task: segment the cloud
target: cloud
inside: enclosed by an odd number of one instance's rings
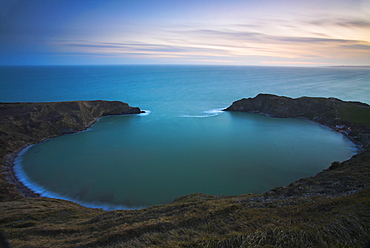
[[[333,63],[318,62],[302,61],[261,61],[262,64],[267,64],[272,65],[270,64],[285,65],[298,65],[296,64],[303,65],[329,65]]]
[[[359,41],[347,40],[343,39],[320,38],[308,37],[275,37],[271,39],[275,39],[277,41],[292,43],[299,44],[299,43],[304,44],[331,44],[336,45],[334,44],[353,43],[361,42]]]
[[[164,45],[154,44],[146,43],[148,44],[134,43],[106,43],[102,42],[104,43],[99,43],[79,44],[73,43],[67,44],[64,46],[77,47],[87,48],[106,49],[117,49],[117,51],[122,50],[147,51],[164,52],[172,52],[172,53],[189,51],[189,49],[185,47],[179,47]]]
[[[254,32],[235,31],[203,30],[195,30],[193,31],[187,31],[189,37],[190,36],[203,37],[203,39],[213,39],[208,42],[213,43],[212,40],[215,42],[226,41],[230,43],[237,42],[263,43],[267,44],[272,43],[334,43],[346,43],[357,42],[343,39],[325,38],[310,37],[294,36],[288,35],[284,36],[272,35],[264,33]],[[239,47],[244,47],[240,45]]]
[[[341,47],[345,49],[355,50],[359,50],[368,51],[370,52],[370,43],[369,45],[359,44],[352,44],[350,45],[342,45]]]
[[[355,19],[335,18],[333,19],[320,19],[308,21],[304,22],[307,24],[315,25],[320,26],[336,26],[348,28],[370,28],[370,22],[369,20],[361,19],[353,18]]]
[[[60,44],[65,47],[77,48],[81,51],[89,52],[92,49],[97,50],[111,54],[113,53],[120,54],[152,54],[183,55],[200,54],[217,53],[218,56],[224,55],[228,52],[226,48],[219,47],[207,48],[191,44],[186,45],[164,44],[140,43],[119,43],[97,42],[88,42],[84,43],[80,42],[68,42]]]
[[[192,58],[205,61],[236,61],[240,62],[263,58],[267,61],[301,58],[313,61],[344,56],[353,57],[350,61],[370,61],[369,47],[370,41],[369,35],[370,25],[369,13],[370,7],[368,0],[293,1],[289,0],[245,1],[240,0],[224,1],[216,1],[211,4],[200,1],[191,0],[180,4],[176,1],[95,1],[88,5],[73,1],[16,1],[8,1],[0,0],[0,54],[29,55],[47,54],[89,57],[100,56],[119,58],[131,57],[174,58],[190,60]]]
[[[197,47],[193,45],[185,46],[166,44],[138,43],[126,42],[128,43],[120,42],[93,42],[71,41],[66,41],[59,44],[60,50],[56,55],[61,56],[73,56],[84,57],[89,56],[110,58],[135,58],[158,59],[172,59],[198,62],[221,63],[229,63],[233,62],[232,56],[228,53],[226,49],[216,48],[207,48]]]
[[[340,34],[345,31],[352,30],[349,26],[362,28],[370,25],[369,21],[354,18],[336,19],[323,18],[315,20],[299,20],[292,22],[281,19],[252,22],[248,24],[238,23],[231,25],[190,25],[159,27],[154,31],[140,32],[136,35],[121,34],[117,32],[115,36],[107,37],[101,36],[88,39],[86,36],[86,41],[74,39],[58,41],[54,43],[56,53],[72,54],[76,56],[89,56],[123,57],[172,58],[191,60],[189,59],[208,61],[238,62],[247,61],[252,58],[264,58],[263,62],[268,61],[287,59],[301,59],[303,64],[315,64],[321,60],[326,64],[325,60],[338,58],[345,59],[351,56],[351,51],[355,57],[361,57],[362,62],[369,54],[369,42],[363,36],[350,34],[344,35],[337,35],[334,31]],[[362,51],[362,54],[357,51]]]

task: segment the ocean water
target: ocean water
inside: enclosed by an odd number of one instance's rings
[[[68,66],[46,67],[0,67],[0,102],[26,102],[84,100],[120,100],[147,111],[145,114],[102,118],[89,130],[76,134],[62,136],[30,147],[23,151],[17,159],[15,168],[19,178],[32,189],[45,196],[73,200],[84,205],[109,209],[135,208],[170,202],[182,195],[199,192],[217,195],[221,194],[232,195],[264,192],[274,187],[285,185],[300,178],[314,175],[335,161],[343,161],[356,152],[354,145],[342,135],[320,125],[300,119],[281,119],[246,113],[231,113],[220,111],[242,97],[253,97],[259,93],[269,93],[292,97],[309,96],[336,97],[341,99],[370,103],[370,70],[366,68],[350,68],[346,67],[328,68],[251,67],[213,66]]]

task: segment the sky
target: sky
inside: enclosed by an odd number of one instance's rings
[[[77,65],[100,64],[173,64],[238,65],[279,66],[335,66],[348,65],[357,66],[370,65],[370,0],[208,0],[0,0],[0,65]]]

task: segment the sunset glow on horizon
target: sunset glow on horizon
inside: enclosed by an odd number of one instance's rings
[[[275,65],[289,66],[370,65],[370,0],[292,1],[288,0],[244,1],[240,0],[222,1],[143,0],[133,1],[91,1],[51,0],[29,1],[0,1],[0,65],[50,65],[83,64],[209,64],[232,65]]]

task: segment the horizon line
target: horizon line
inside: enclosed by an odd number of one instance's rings
[[[25,67],[29,66],[30,67],[35,66],[33,67],[43,66],[48,67],[71,66],[200,66],[198,67],[207,66],[211,66],[234,67],[297,67],[314,68],[331,67],[344,68],[352,67],[360,68],[358,67],[366,68],[370,68],[370,65],[312,65],[310,66],[301,64],[293,65],[282,64],[260,65],[254,65],[248,64],[244,65],[220,64],[172,64],[166,63],[162,64],[154,63],[140,63],[134,64],[135,63],[131,64],[0,64],[1,67],[15,67],[20,66]]]

